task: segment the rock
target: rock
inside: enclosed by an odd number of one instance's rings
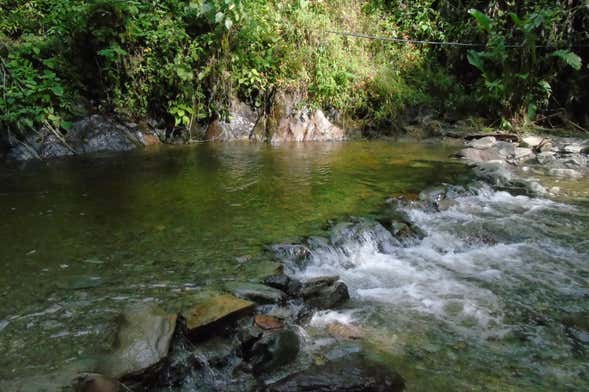
[[[294,374],[267,387],[267,392],[293,392],[306,391],[329,392],[394,392],[403,391],[405,383],[401,376],[384,365],[370,361],[360,354],[353,354],[346,357],[329,362],[323,365],[316,365],[306,370]]]
[[[583,177],[583,174],[575,170],[571,169],[555,168],[553,168],[548,171],[549,175],[557,177],[566,178],[571,178],[575,179]]]
[[[505,161],[496,161],[494,162],[483,162],[478,164],[474,171],[476,175],[490,182],[495,185],[503,185],[511,181],[513,177],[513,173],[509,169]]]
[[[465,160],[472,162],[483,162],[499,160],[503,158],[493,149],[481,150],[473,148],[467,148],[459,152],[459,156]]]
[[[468,141],[484,138],[487,137],[493,137],[497,140],[500,141],[519,142],[519,138],[517,135],[513,134],[497,133],[493,133],[495,134],[478,134],[468,135],[463,138]]]
[[[572,314],[563,319],[562,322],[566,329],[568,335],[578,344],[589,345],[589,313],[585,312],[578,313]]]
[[[309,248],[303,245],[297,244],[276,244],[271,246],[270,245],[270,250],[276,257],[282,261],[289,261],[293,263],[297,266],[301,268],[305,267],[311,256],[311,252]]]
[[[474,139],[468,143],[469,146],[473,148],[480,149],[487,149],[491,147],[495,144],[497,140],[495,137],[491,136],[487,136],[479,139]]]
[[[140,141],[143,146],[152,146],[161,144],[161,142],[158,136],[155,132],[140,131],[136,131],[135,134],[136,138]]]
[[[519,162],[527,160],[533,158],[535,154],[534,153],[531,148],[526,148],[516,147],[515,150],[514,155],[514,159]]]
[[[121,392],[122,390],[120,383],[116,380],[109,378],[99,374],[91,373],[81,375],[74,380],[72,385],[75,392]]]
[[[276,369],[281,366],[293,362],[298,354],[300,349],[300,344],[298,335],[292,330],[284,330],[270,333],[265,335],[253,345],[247,357],[252,366],[254,373],[260,373]]]
[[[589,155],[589,145],[587,145],[581,149],[580,153],[585,155]]]
[[[321,110],[310,110],[304,107],[305,94],[298,90],[279,90],[274,95],[270,109],[268,113],[266,125],[266,139],[273,144],[294,141],[332,141],[345,139],[345,134],[343,130],[329,121]]]
[[[418,198],[423,201],[427,202],[431,204],[436,204],[442,200],[446,198],[446,187],[434,187],[426,189],[419,193]]]
[[[516,149],[516,145],[512,143],[508,142],[498,142],[493,148],[493,149],[500,157],[504,159],[513,158],[515,157]]]
[[[100,360],[97,371],[105,376],[118,379],[124,376],[140,374],[157,365],[167,356],[175,329],[177,316],[167,314],[157,306],[153,305],[129,310],[122,314],[118,320],[119,328],[117,334],[113,351]]]
[[[368,241],[375,243],[380,253],[391,254],[401,245],[399,240],[394,237],[386,228],[377,221],[365,218],[353,218],[352,221],[338,223],[331,229],[330,241],[333,246],[341,248],[343,252],[347,252],[346,245],[353,243],[365,243]]]
[[[287,295],[282,291],[262,284],[243,282],[232,282],[225,285],[226,289],[238,297],[250,300],[259,303],[282,303],[287,299]]]
[[[567,153],[572,153],[570,154],[576,153],[580,153],[583,149],[583,147],[579,144],[570,144],[563,146],[561,149],[562,152]]]
[[[586,166],[587,164],[587,159],[584,155],[580,154],[570,154],[563,158],[563,163],[567,166],[571,167],[575,167]]]
[[[352,340],[360,339],[364,337],[363,331],[359,328],[355,326],[338,322],[334,322],[327,326],[327,331],[332,337],[336,338]]]
[[[543,140],[546,140],[543,137],[530,135],[531,136],[526,136],[522,138],[523,146],[524,147],[528,147],[533,148],[541,144]]]
[[[541,152],[536,155],[536,159],[540,165],[545,165],[552,162],[556,160],[555,153],[550,151],[545,151],[547,152]]]
[[[303,283],[301,294],[305,302],[311,306],[320,309],[331,309],[344,303],[350,298],[347,286],[343,282],[338,281],[338,277],[318,277]]]
[[[254,303],[227,294],[215,296],[207,299],[198,304],[190,310],[182,313],[186,321],[186,328],[193,337],[207,336],[212,331],[218,329],[220,325],[231,322],[249,314],[253,313],[255,307]]]
[[[231,102],[229,112],[229,121],[217,120],[213,121],[206,130],[206,140],[217,141],[223,141],[246,140],[250,139],[255,126],[258,120],[258,115],[252,110],[250,106],[234,98]]]
[[[19,144],[13,147],[8,155],[9,159],[23,160],[37,158],[46,159],[79,154],[110,151],[111,152],[128,151],[145,144],[136,132],[124,125],[119,124],[112,119],[101,115],[95,114],[75,122],[72,127],[64,136],[65,144],[53,133],[48,128],[43,128],[36,134],[28,137],[25,144]]]
[[[263,283],[268,286],[278,289],[286,293],[290,296],[295,297],[299,295],[301,284],[299,281],[284,274],[278,274],[276,275],[272,275],[264,279]]]
[[[320,293],[324,289],[332,286],[339,280],[339,276],[324,276],[320,277],[312,278],[302,283],[301,294],[304,297],[314,295]]]
[[[282,321],[274,317],[266,315],[256,315],[254,319],[255,324],[260,328],[264,330],[272,330],[281,329],[285,326]]]

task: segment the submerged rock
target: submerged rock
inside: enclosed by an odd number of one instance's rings
[[[287,299],[287,295],[282,291],[278,289],[261,284],[244,282],[234,282],[226,284],[225,288],[229,291],[232,292],[235,296],[257,302],[258,303],[282,303]]]
[[[151,305],[129,310],[122,314],[118,319],[118,330],[113,351],[101,359],[98,366],[99,373],[103,374],[108,377],[119,378],[126,376],[140,374],[157,365],[167,356],[175,329],[177,316],[168,314],[155,305]]]
[[[197,305],[188,311],[182,313],[186,321],[186,327],[190,335],[194,337],[206,336],[213,330],[219,327],[221,324],[230,322],[249,314],[253,313],[255,307],[254,303],[227,294],[215,296],[207,299]]]
[[[265,335],[253,345],[248,355],[248,359],[255,373],[260,373],[272,370],[292,362],[298,355],[300,348],[299,336],[292,330],[285,330],[271,333]]]
[[[74,380],[73,385],[74,392],[119,392],[123,391],[123,389],[118,381],[104,376],[100,374],[90,373],[81,375]]]
[[[468,161],[473,162],[485,162],[490,161],[501,160],[502,158],[499,153],[493,150],[483,150],[472,148],[467,148],[462,150],[459,154],[460,157]]]
[[[353,325],[340,323],[341,322],[333,322],[327,326],[327,331],[332,337],[336,338],[352,340],[361,339],[364,337],[364,332],[359,328]]]
[[[405,382],[401,376],[383,365],[368,360],[359,354],[355,354],[330,362],[324,365],[314,366],[308,369],[290,376],[267,387],[268,392],[292,392],[307,391],[330,392],[392,392],[403,391]]]
[[[549,175],[557,177],[566,178],[581,178],[583,175],[579,172],[573,169],[555,168],[549,170]]]

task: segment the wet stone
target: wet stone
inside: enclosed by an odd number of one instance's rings
[[[337,281],[340,277],[333,276],[331,277],[323,277],[315,278],[303,283],[301,294],[305,302],[311,306],[320,309],[327,309],[334,308],[344,303],[350,298],[347,286],[342,281]]]
[[[287,295],[283,291],[261,284],[243,282],[245,283],[233,282],[226,284],[226,289],[234,294],[235,296],[263,304],[268,303],[282,303],[287,299]]]
[[[360,353],[351,355],[322,365],[317,365],[298,373],[292,375],[282,380],[268,386],[267,391],[272,392],[322,391],[327,392],[335,391],[352,392],[392,392],[403,391],[405,383],[402,377],[385,366],[366,359]]]
[[[256,315],[254,319],[255,324],[260,328],[264,330],[275,330],[283,328],[284,326],[283,322],[277,318],[271,316],[265,315]]]
[[[114,347],[111,353],[100,359],[98,366],[98,372],[112,378],[119,378],[129,375],[139,374],[158,364],[167,356],[175,329],[177,319],[176,315],[167,314],[159,307],[152,305],[128,310],[118,318],[118,329]]]
[[[248,357],[253,369],[255,373],[260,373],[276,369],[292,362],[296,359],[300,349],[300,344],[298,335],[292,330],[285,330],[266,334],[252,346],[251,350]]]
[[[264,284],[271,287],[282,291],[286,293],[291,296],[296,296],[300,293],[301,284],[299,281],[284,274],[276,274],[268,277],[264,279]]]
[[[254,303],[233,296],[228,294],[219,295],[206,299],[188,311],[183,313],[188,331],[193,335],[206,335],[209,330],[217,328],[220,324],[227,323],[252,313],[255,307]]]

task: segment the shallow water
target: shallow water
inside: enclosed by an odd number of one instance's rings
[[[347,215],[364,215],[377,209],[387,197],[404,194],[414,195],[430,184],[464,182],[465,167],[447,158],[455,150],[440,145],[394,144],[383,142],[284,145],[279,147],[250,144],[208,144],[100,157],[84,157],[0,168],[0,243],[0,352],[0,380],[8,384],[18,380],[26,385],[44,385],[47,374],[69,368],[104,345],[102,337],[110,319],[124,307],[135,302],[156,302],[173,309],[178,300],[231,279],[253,279],[272,266],[263,261],[262,245],[313,234],[324,234],[325,221]],[[252,261],[241,263],[235,258],[252,256]],[[362,288],[354,286],[355,294]]]

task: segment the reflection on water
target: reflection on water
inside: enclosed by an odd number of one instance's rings
[[[443,182],[456,183],[466,170],[459,164],[447,160],[452,151],[443,147],[412,144],[394,145],[382,142],[355,142],[342,144],[296,144],[277,147],[251,144],[207,144],[194,147],[165,148],[158,152],[141,152],[105,158],[86,157],[0,168],[0,208],[3,218],[0,222],[0,351],[0,379],[4,380],[48,373],[67,366],[103,344],[99,339],[108,320],[127,304],[140,301],[168,302],[225,280],[254,277],[258,272],[258,261],[240,265],[234,258],[245,255],[258,256],[264,244],[321,232],[325,221],[345,214],[362,215],[374,210],[390,195],[417,193],[426,186]]]

